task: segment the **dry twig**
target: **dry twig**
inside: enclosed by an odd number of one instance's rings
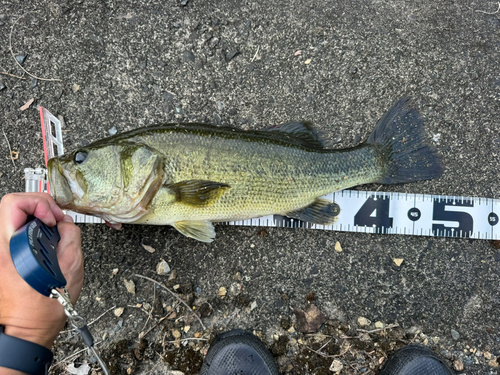
[[[494,12],[489,12],[481,10],[475,10],[475,12],[482,13],[490,15],[498,14],[496,13],[500,12],[500,2],[498,2],[498,9]]]
[[[91,325],[101,318],[110,311],[116,308],[116,305],[107,310],[95,319],[86,325],[89,326]],[[61,333],[66,333],[76,331],[76,329],[71,329],[69,330],[68,330],[60,332]]]
[[[5,72],[0,72],[0,74],[10,76],[16,78],[25,80],[27,78],[19,76]]]
[[[2,127],[2,131],[5,138],[7,142],[10,154],[9,152],[9,154],[13,164],[14,168],[15,172],[16,171],[16,167],[13,156],[13,152],[11,148],[10,143],[7,137],[3,128]]]
[[[72,358],[85,351],[90,348],[86,347],[85,348],[78,351],[66,357],[52,366],[50,367],[54,367],[56,366],[64,363],[68,361]],[[94,344],[94,348],[98,345],[102,343],[104,341],[100,341]]]
[[[371,330],[357,329],[357,331],[369,334],[374,333],[388,329],[395,328],[395,327],[399,327],[399,324],[396,323],[396,324],[389,325],[383,328],[375,329]]]
[[[179,339],[171,341],[163,341],[166,343],[174,343],[179,342],[179,343],[183,341],[191,340],[200,341],[208,341],[208,339],[200,338],[182,338],[184,339]]]
[[[10,33],[9,36],[9,49],[13,58],[16,63],[24,72],[30,76],[39,80],[48,81],[62,81],[59,79],[50,79],[38,77],[30,73],[25,69],[22,66],[17,60],[13,51],[12,46],[12,36],[13,30],[17,23],[24,17],[28,14],[32,13],[36,13],[34,12],[27,12],[22,15],[15,21],[11,27]]]
[[[134,276],[148,280],[158,285],[167,291],[174,297],[184,305],[188,308],[188,309],[197,319],[200,323],[203,329],[206,330],[206,328],[203,323],[200,317],[192,310],[190,306],[186,304],[186,302],[181,299],[178,295],[171,291],[171,290],[161,283],[155,280],[145,276],[137,274],[132,275]]]
[[[154,307],[154,305],[156,297],[156,288],[154,284],[153,286],[154,292],[153,303],[151,309],[152,310],[148,313],[148,317],[142,330],[141,329],[141,333],[146,327],[148,323],[150,318],[152,318],[152,314]]]

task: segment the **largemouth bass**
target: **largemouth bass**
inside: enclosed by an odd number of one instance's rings
[[[249,131],[203,124],[171,124],[137,129],[104,139],[59,157],[49,160],[48,167],[52,193],[59,206],[82,213],[96,215],[111,223],[123,223],[171,225],[184,235],[209,243],[216,237],[212,222],[240,220],[273,214],[278,214],[318,224],[330,224],[338,214],[335,204],[319,197],[334,191],[366,183],[395,184],[435,178],[443,173],[442,161],[434,148],[427,143],[420,114],[413,108],[410,98],[403,98],[382,117],[367,141],[353,148],[337,150],[326,149],[318,132],[307,122],[292,122],[260,131]]]

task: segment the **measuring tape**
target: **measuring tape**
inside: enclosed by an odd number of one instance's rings
[[[498,226],[500,211],[500,199],[399,193],[343,190],[322,197],[339,204],[340,212],[335,223],[328,225],[313,224],[279,215],[275,215],[221,224],[241,226],[304,228],[363,233],[395,234],[441,237],[451,237],[496,240],[500,238],[500,226]],[[60,156],[64,153],[60,121],[44,108],[40,107],[46,161],[56,155]],[[42,168],[32,169],[28,167],[25,171],[26,191],[51,191],[47,180],[47,171]],[[67,213],[78,223],[105,223],[102,219],[92,216],[71,212]]]

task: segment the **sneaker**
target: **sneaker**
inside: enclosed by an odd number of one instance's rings
[[[410,344],[400,349],[385,363],[380,372],[379,375],[453,375],[455,374],[444,361],[439,358],[433,351],[426,347],[418,344]]]
[[[221,334],[216,337],[209,350],[201,369],[200,375],[279,375],[279,371],[278,366],[271,354],[260,340],[254,335],[238,329]]]

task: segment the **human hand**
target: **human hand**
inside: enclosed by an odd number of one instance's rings
[[[9,243],[14,232],[27,222],[27,215],[33,215],[49,226],[57,225],[61,239],[57,247],[57,255],[60,267],[67,282],[67,288],[74,305],[80,294],[83,284],[83,258],[81,250],[81,239],[80,230],[73,222],[72,218],[64,214],[50,195],[43,193],[16,193],[3,196],[0,206],[0,324],[5,326],[5,334],[16,337],[42,345],[50,349],[55,339],[64,326],[66,318],[63,308],[57,300],[44,296],[33,289],[23,280],[16,270],[11,257]]]

